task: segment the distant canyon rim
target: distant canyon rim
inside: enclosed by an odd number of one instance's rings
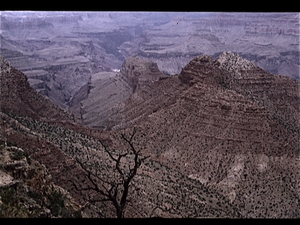
[[[132,55],[155,62],[162,73],[170,75],[179,74],[184,66],[195,57],[202,54],[209,55],[215,58],[225,51],[231,51],[253,62],[258,66],[274,74],[280,74],[299,80],[299,13],[242,13],[160,12],[35,12],[17,12],[2,11],[1,16],[1,53],[12,65],[26,74],[32,87],[58,105],[66,109],[70,109],[70,104],[74,104],[74,97],[79,90],[90,82],[95,73],[108,72],[118,73],[126,59]]]

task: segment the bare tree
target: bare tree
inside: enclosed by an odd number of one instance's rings
[[[136,132],[135,127],[132,133],[129,138],[123,132],[121,135],[121,139],[128,147],[125,153],[117,153],[110,148],[105,142],[100,140],[100,142],[105,151],[114,164],[114,170],[119,176],[115,176],[113,180],[109,180],[100,175],[98,170],[96,173],[86,167],[77,157],[76,160],[80,167],[87,173],[87,178],[90,182],[92,186],[84,187],[78,187],[71,179],[70,181],[74,186],[76,190],[81,191],[94,191],[97,193],[95,198],[89,198],[88,202],[82,207],[82,209],[93,203],[100,202],[108,201],[112,203],[116,210],[116,214],[117,218],[123,218],[126,207],[128,200],[127,198],[131,182],[136,174],[138,169],[141,165],[144,160],[150,156],[142,157],[140,151],[137,151],[133,143],[134,136]]]

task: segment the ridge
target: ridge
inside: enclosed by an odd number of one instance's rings
[[[295,193],[298,188],[299,166],[299,107],[300,103],[299,92],[299,82],[286,77],[272,74],[256,66],[252,63],[232,53],[225,53],[216,60],[206,55],[197,56],[186,65],[179,74],[156,82],[137,92],[124,102],[118,105],[109,117],[110,129],[115,130],[121,130],[125,128],[136,127],[142,132],[137,141],[140,148],[146,149],[152,158],[168,166],[172,170],[179,171],[190,178],[217,190],[233,204],[238,207],[241,214],[246,217],[295,217],[299,216],[298,201],[299,195]],[[286,183],[280,181],[288,179],[292,188],[286,188]]]
[[[55,124],[55,122],[40,120],[39,115],[24,113],[20,115],[20,111],[11,110],[14,115],[4,113],[0,113],[1,118],[4,124],[1,130],[5,137],[7,144],[16,146],[28,154],[34,159],[45,165],[52,177],[54,183],[67,190],[77,203],[83,206],[86,202],[94,193],[89,191],[83,193],[77,190],[69,181],[71,179],[78,185],[83,187],[93,185],[86,179],[86,175],[75,161],[74,158],[81,160],[84,163],[87,158],[94,168],[98,169],[101,175],[106,176],[111,172],[112,166],[111,162],[98,141],[95,136],[102,138],[107,137],[107,140],[117,144],[116,149],[118,149],[117,133],[81,127],[69,129],[63,124]],[[141,174],[137,174],[134,186],[141,188],[140,193],[131,195],[136,199],[132,208],[126,209],[126,217],[133,217],[150,216],[154,212],[153,216],[170,217],[180,216],[186,217],[192,214],[193,217],[240,217],[240,213],[237,210],[229,201],[214,190],[210,190],[202,184],[185,176],[175,171],[171,171],[159,162],[150,160],[145,164]],[[108,217],[113,217],[114,213],[113,206],[106,201],[84,209],[84,213],[89,216]],[[9,86],[13,85],[13,94],[17,94],[13,98],[7,94],[13,100],[19,100],[20,95],[17,91],[21,85],[26,85],[25,81],[14,80],[18,82],[13,83],[11,79],[3,79]],[[25,78],[12,68],[11,74],[5,74],[2,78]],[[30,97],[26,92],[30,92],[31,89],[23,88],[23,94],[25,98]],[[22,107],[26,108],[35,99],[28,99],[30,102],[23,102]],[[133,94],[136,95],[141,91],[143,91],[150,86],[146,86]],[[199,207],[200,202],[201,209],[194,211],[194,205]],[[161,79],[168,85],[168,79]],[[5,84],[5,91],[10,91]],[[165,192],[166,189],[170,191],[171,195]],[[179,81],[175,79],[174,87]],[[219,210],[220,206],[225,209]],[[138,213],[135,208],[139,208]],[[35,108],[33,104],[33,113]]]
[[[1,97],[0,101],[1,107],[1,111],[8,113],[13,113],[38,119],[55,120],[68,121],[72,123],[75,122],[75,117],[67,111],[62,109],[40,94],[30,86],[27,76],[20,71],[16,69],[0,54],[0,61],[1,65],[0,76],[0,87]]]
[[[135,93],[163,77],[169,77],[159,71],[157,64],[148,60],[139,58],[133,55],[126,59],[121,68],[120,72],[100,72],[92,75],[90,82],[80,88],[78,92],[73,97],[69,104],[70,111],[82,119],[83,123],[91,127],[99,127],[104,128],[108,125],[104,121],[107,119],[110,112],[114,105],[119,104],[128,99],[131,95]]]
[[[146,86],[151,83],[151,82],[156,81],[161,77],[167,76],[163,74],[158,68],[157,64],[149,60],[145,59],[138,58],[136,55],[132,55],[126,59],[120,71],[121,75],[127,78],[129,84],[132,88],[133,89],[133,93],[137,91],[139,89]]]
[[[256,67],[254,63],[248,60],[241,57],[237,54],[235,54],[230,51],[226,52],[224,52],[215,60],[215,64],[220,68],[227,71],[232,74],[235,78],[241,78],[241,70],[248,70],[255,69]]]
[[[74,159],[86,160],[100,170],[103,176],[110,172],[111,164],[96,138],[106,138],[115,150],[120,146],[116,138],[122,132],[128,133],[133,126],[138,130],[134,140],[137,149],[143,150],[143,154],[151,156],[137,177],[135,185],[143,190],[135,196],[134,208],[128,210],[127,216],[141,216],[136,214],[135,208],[139,208],[144,216],[152,210],[154,216],[173,217],[177,216],[188,217],[267,217],[271,218],[292,217],[299,217],[299,134],[293,130],[297,128],[299,101],[299,82],[280,76],[273,75],[240,59],[236,55],[227,54],[222,56],[220,62],[207,55],[197,56],[184,67],[179,75],[169,76],[147,84],[144,88],[128,89],[131,97],[117,105],[109,116],[108,127],[106,131],[81,127],[75,129],[41,120],[46,115],[42,110],[47,110],[51,113],[50,105],[27,88],[26,77],[7,64],[2,66],[11,72],[1,74],[1,96],[6,94],[4,102],[10,105],[9,111],[23,114],[19,116],[1,113],[2,119],[7,125],[3,129],[8,141],[21,148],[32,157],[47,166],[54,182],[66,189],[79,204],[85,204],[85,196],[77,192],[68,181],[71,176],[77,184],[89,185]],[[92,78],[90,95],[96,90],[96,82],[102,83],[110,91],[114,91],[121,80],[129,86],[124,76],[110,72],[104,81],[101,73]],[[99,203],[99,208],[104,217],[111,217],[113,212],[109,203]],[[137,73],[143,71],[143,66],[131,68],[130,77],[140,77],[148,74],[134,73],[135,68]],[[86,209],[87,215],[95,215],[94,209]],[[95,99],[99,100],[100,93],[95,91]],[[240,73],[240,77],[235,76],[235,69]],[[15,111],[19,106],[25,112]],[[38,101],[42,109],[37,110]],[[232,71],[224,69],[229,65]],[[101,100],[94,105],[105,103]],[[14,109],[12,101],[18,106]],[[155,74],[155,63],[152,68]],[[111,86],[105,85],[108,80]],[[32,109],[32,114],[27,112]]]
[[[241,57],[237,54],[230,52],[223,52],[215,61],[211,56],[203,55],[196,57],[192,60],[184,67],[179,75],[179,79],[185,84],[191,86],[197,83],[213,83],[222,87],[236,92],[244,96],[249,100],[268,110],[274,118],[294,132],[299,133],[300,122],[299,119],[299,107],[300,103],[299,94],[299,82],[288,77],[280,75],[274,75],[258,67],[252,62]]]

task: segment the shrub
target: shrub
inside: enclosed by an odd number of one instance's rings
[[[28,164],[31,165],[31,159],[28,153],[29,152],[24,152],[24,156],[25,156]]]
[[[0,207],[0,218],[4,218],[9,217],[7,218],[20,217],[26,217],[27,212],[23,210],[20,204],[20,200],[22,200],[17,194],[15,189],[11,187],[7,187],[5,188],[0,188],[0,194],[2,203]]]
[[[14,160],[19,160],[23,159],[24,155],[22,154],[24,153],[18,150],[14,150],[12,156],[11,154],[11,159]]]
[[[37,192],[33,191],[29,191],[28,194],[28,196],[34,200],[39,204],[41,205],[43,202],[43,200],[41,194]]]
[[[48,197],[48,198],[50,201],[50,205],[48,205],[48,207],[51,211],[51,213],[52,215],[57,217],[59,216],[65,218],[81,218],[82,216],[81,212],[79,211],[74,211],[65,207],[65,197],[62,193],[57,191],[53,191]]]
[[[52,215],[57,216],[59,216],[61,213],[63,208],[65,207],[64,198],[63,194],[61,192],[53,191],[48,197],[48,198],[50,201],[50,205],[48,207],[51,211]]]

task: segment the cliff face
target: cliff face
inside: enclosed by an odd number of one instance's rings
[[[20,160],[9,165],[5,170],[0,172],[1,184],[11,186],[18,178],[13,176],[15,170],[25,179],[20,189],[16,189],[17,193],[14,203],[19,204],[22,214],[13,214],[17,217],[24,216],[54,216],[71,217],[73,212],[71,208],[75,209],[74,218],[80,206],[71,201],[62,189],[51,186],[51,181],[67,190],[70,194],[79,204],[84,205],[91,196],[98,197],[94,191],[78,191],[72,184],[71,180],[79,187],[85,188],[92,185],[86,177],[87,175],[75,161],[74,157],[84,163],[88,159],[89,163],[103,179],[111,179],[116,182],[115,177],[110,176],[115,167],[101,146],[98,139],[107,140],[108,144],[121,142],[117,138],[121,134],[117,132],[104,131],[81,126],[61,119],[51,120],[42,119],[36,114],[24,114],[16,107],[0,113],[1,119],[1,145],[6,141],[8,145],[18,146],[18,148],[4,148],[5,152],[10,149],[16,150],[17,156]],[[177,171],[173,171],[161,163],[149,158],[138,173],[133,182],[131,188],[136,187],[136,190],[130,189],[130,196],[133,200],[127,207],[125,217],[149,217],[153,216],[172,217],[241,217],[239,211],[224,197],[215,191]],[[103,202],[95,203],[83,210],[88,217],[115,217],[115,210],[111,202]],[[41,174],[37,174],[32,171],[34,176],[27,179],[27,167],[26,160],[30,158],[44,165]],[[6,197],[1,200],[0,205],[9,210],[11,205]],[[5,77],[13,76],[9,72],[14,72],[13,68],[2,66],[7,73]],[[39,185],[47,192],[41,199]],[[18,151],[25,152],[27,159],[18,155]],[[21,192],[23,188],[29,188],[33,193]],[[3,195],[8,196],[14,191],[7,192],[0,190]],[[12,88],[19,89],[20,82],[16,82]],[[39,199],[44,200],[46,205],[40,206]],[[60,207],[64,204],[70,211],[65,211]],[[48,192],[49,183],[52,191]],[[98,186],[102,187],[103,183],[99,182]],[[119,145],[115,149],[123,149]],[[35,185],[34,189],[30,189],[31,185]],[[26,203],[23,205],[18,203],[22,201]],[[28,97],[28,92],[23,94]],[[4,164],[9,161],[3,160]],[[48,202],[50,211],[47,209]],[[28,88],[23,91],[30,91]],[[30,183],[33,178],[34,182]],[[18,99],[17,97],[11,99]]]
[[[74,118],[71,114],[55,105],[50,101],[39,94],[33,89],[29,86],[28,78],[21,72],[13,67],[0,55],[0,59],[1,71],[0,69],[1,100],[0,98],[1,111],[8,113],[16,113],[20,115],[27,116],[38,119],[45,119],[50,120],[56,119],[65,120],[69,121],[74,122]]]
[[[211,13],[207,15],[191,17],[187,15],[180,17],[175,17],[169,22],[155,27],[151,27],[143,32],[141,36],[136,38],[131,44],[138,43],[138,51],[133,52],[139,56],[147,58],[157,63],[160,70],[172,74],[178,74],[185,65],[197,55],[202,54],[213,55],[217,56],[223,52],[229,50],[238,53],[246,59],[254,61],[256,65],[271,73],[285,75],[299,80],[299,14],[295,13]],[[130,53],[133,46],[126,43],[121,46],[122,51]]]
[[[123,76],[127,79],[129,84],[132,88],[134,93],[140,89],[141,88],[146,86],[164,76],[159,70],[156,63],[150,61],[145,59],[140,59],[133,55],[126,59],[124,63],[120,72],[122,76]]]
[[[69,179],[76,180],[75,175],[82,177],[82,171],[75,163],[72,158],[64,153],[59,147],[63,147],[57,141],[62,137],[58,136],[55,140],[49,139],[51,132],[44,134],[42,132],[49,131],[50,125],[63,129],[69,126],[73,129],[79,128],[84,129],[79,125],[75,124],[74,117],[69,113],[59,108],[50,101],[39,94],[35,90],[31,88],[25,75],[13,67],[0,55],[0,73],[1,77],[0,84],[1,95],[0,102],[0,119],[1,125],[0,142],[1,146],[0,151],[1,177],[0,182],[1,190],[1,216],[8,217],[75,217],[80,215],[80,205],[71,201],[67,194],[66,189],[71,192],[72,197],[81,204],[85,203],[84,197],[69,187],[73,186],[68,182]],[[29,165],[24,156],[17,160],[9,157],[9,151],[15,151],[18,157],[26,154],[37,165]],[[11,148],[4,145],[5,141],[6,142],[19,148]],[[38,127],[42,130],[36,130],[39,123],[44,125]]]
[[[126,100],[134,93],[160,79],[167,76],[161,73],[158,69],[157,64],[145,59],[140,59],[135,56],[127,58],[119,72],[102,72],[93,74],[90,81],[76,92],[69,104],[69,110],[79,117],[80,117],[85,125],[104,128],[107,126],[106,121],[111,109],[116,105]]]
[[[257,67],[252,63],[231,53],[225,53],[215,60],[208,56],[198,56],[183,68],[179,75],[161,80],[138,92],[114,110],[117,112],[109,117],[112,130],[133,126],[138,126],[142,133],[138,140],[140,147],[147,150],[152,157],[173,169],[180,171],[187,176],[215,189],[221,194],[227,197],[240,211],[244,217],[297,217],[299,213],[298,201],[299,197],[299,154],[299,123],[298,119],[299,95],[298,82],[282,76],[275,76]]]
[[[241,59],[238,55],[228,52],[221,55],[215,60],[215,65],[230,73],[225,73],[222,78],[219,78],[219,82],[222,79],[222,85],[243,95],[248,99],[267,109],[269,112],[278,122],[292,130],[298,132],[299,126],[299,107],[300,103],[299,98],[299,82],[284,76],[271,74],[254,65],[253,63],[245,59]]]
[[[105,93],[113,94],[119,84],[119,78],[126,83],[131,96],[125,101],[120,100],[104,121],[111,130],[104,131],[81,126],[69,121],[68,117],[30,89],[23,74],[14,69],[3,59],[1,65],[1,93],[4,97],[1,103],[1,138],[20,148],[32,158],[45,165],[54,183],[69,191],[70,195],[81,205],[86,203],[88,194],[95,196],[94,192],[78,192],[69,180],[84,188],[90,185],[85,173],[73,159],[76,158],[97,170],[102,178],[108,178],[114,168],[98,139],[106,140],[112,149],[122,150],[124,147],[118,139],[120,132],[129,134],[134,125],[137,129],[133,144],[144,155],[150,156],[138,172],[131,186],[138,188],[131,192],[132,200],[125,213],[125,217],[147,217],[151,216],[174,217],[241,217],[286,218],[299,217],[299,125],[294,114],[299,104],[298,82],[288,78],[270,74],[237,55],[227,52],[215,60],[211,56],[202,55],[195,58],[184,67],[179,75],[171,76],[160,76],[145,86],[139,88],[134,92],[124,76],[109,73],[106,80],[101,80],[102,76],[91,78],[89,95],[98,87],[91,84],[101,83]],[[114,208],[109,202],[101,202],[83,210],[89,217],[115,217]],[[0,172],[6,183],[13,181],[12,174]],[[138,68],[138,73],[147,66],[132,64],[126,68]],[[44,119],[49,116],[44,110],[56,114],[55,120]],[[101,95],[96,91],[93,99],[101,99]],[[96,102],[90,101],[82,104],[97,106]],[[44,108],[37,110],[37,99]],[[132,72],[128,77],[144,75]],[[13,106],[12,102],[16,102],[19,106]]]
[[[117,13],[65,12],[2,12],[1,17],[2,31],[0,36],[1,40],[1,54],[16,68],[22,71],[28,78],[30,84],[33,88],[59,106],[66,108],[78,90],[86,84],[95,73],[112,71],[116,69],[121,69],[122,63],[133,54],[156,63],[161,71],[166,74],[179,74],[182,68],[195,57],[200,54],[207,54],[216,58],[224,51],[230,50],[249,60],[253,61],[256,65],[273,74],[281,74],[299,80],[299,13],[173,13],[162,12],[153,13]]]

